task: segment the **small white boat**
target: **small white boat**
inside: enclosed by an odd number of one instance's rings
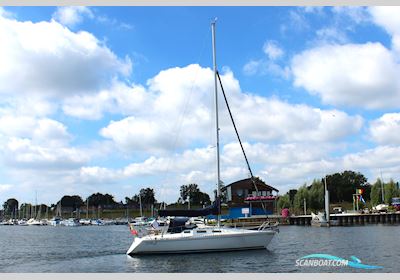
[[[104,222],[100,219],[94,219],[96,220],[91,220],[90,223],[91,225],[102,226],[104,225]]]
[[[14,219],[11,219],[4,221],[0,223],[0,225],[17,225],[18,223],[18,221]]]
[[[72,218],[68,218],[70,219],[64,220],[61,221],[61,225],[65,226],[74,227],[80,226],[82,224],[80,224],[78,219]]]
[[[311,213],[311,226],[323,227],[327,227],[329,226],[329,222],[327,221],[325,217],[325,213],[319,212],[318,211],[318,215],[317,215],[312,212]]]
[[[62,219],[59,217],[53,217],[49,222],[50,225],[53,226],[59,226],[63,225],[61,223]]]
[[[44,220],[39,220],[37,219],[32,218],[30,219],[26,222],[28,224],[26,225],[33,226],[41,226],[46,225],[48,224],[43,221]]]
[[[22,219],[18,221],[18,225],[21,226],[28,226],[27,221],[28,220]]]
[[[81,225],[88,226],[86,225],[91,225],[91,220],[89,219],[80,219],[79,221]]]

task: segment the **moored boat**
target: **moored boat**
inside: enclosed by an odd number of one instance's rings
[[[250,173],[252,181],[257,191],[257,187],[254,182],[254,178],[237,130],[235,126],[216,66],[215,41],[215,20],[212,25],[213,60],[216,127],[216,177],[217,195],[213,206],[202,209],[194,210],[159,210],[158,215],[162,217],[175,216],[164,227],[159,228],[157,224],[152,225],[153,229],[149,228],[135,227],[134,223],[130,225],[132,234],[136,235],[133,242],[127,252],[128,255],[143,254],[184,253],[194,253],[220,251],[249,250],[252,249],[266,249],[276,232],[275,230],[266,227],[266,223],[262,224],[257,230],[242,229],[236,228],[228,228],[221,226],[220,207],[221,190],[220,169],[219,139],[218,102],[217,86],[219,80],[231,118],[238,139]],[[185,224],[190,218],[178,218],[179,216],[190,217],[206,216],[209,215],[217,215],[217,226],[207,226],[200,224]]]
[[[320,212],[317,214],[313,214],[315,213],[311,212],[311,226],[323,227],[327,227],[329,226],[329,222],[327,221],[325,217],[325,213]]]

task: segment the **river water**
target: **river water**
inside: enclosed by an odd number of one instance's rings
[[[319,228],[298,226],[282,226],[266,250],[259,250],[240,252],[212,253],[176,255],[146,256],[131,257],[124,255],[133,240],[127,226],[52,227],[16,226],[0,226],[0,272],[142,272],[263,272],[267,273],[290,272],[400,272],[400,225],[366,225],[362,226]],[[348,267],[306,267],[296,266],[296,260],[306,255],[318,253],[334,255],[349,260],[351,256],[356,256],[364,264],[384,267],[373,270],[366,270]]]

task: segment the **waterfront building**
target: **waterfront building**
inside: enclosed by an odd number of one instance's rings
[[[279,190],[267,184],[258,178],[255,178],[256,189],[250,178],[240,180],[223,187],[222,190],[224,201],[227,205],[230,213],[225,218],[236,218],[248,216],[261,215],[270,215],[275,213],[277,197]]]

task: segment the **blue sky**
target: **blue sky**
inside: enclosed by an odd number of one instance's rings
[[[400,162],[400,115],[399,111],[400,83],[397,77],[400,66],[400,23],[397,7],[82,7],[0,7],[0,41],[0,59],[3,65],[0,74],[0,199],[15,197],[22,201],[33,201],[36,190],[44,203],[56,202],[63,194],[79,194],[84,198],[96,191],[112,193],[118,201],[137,193],[141,187],[155,187],[158,200],[177,201],[180,184],[197,183],[201,189],[211,194],[215,185],[213,137],[213,114],[211,42],[210,21],[217,16],[217,61],[237,123],[256,174],[284,193],[291,188],[296,188],[326,174],[350,169],[361,172],[373,183],[382,171],[384,180],[399,180]],[[221,105],[222,179],[226,184],[248,176],[224,108]]]

